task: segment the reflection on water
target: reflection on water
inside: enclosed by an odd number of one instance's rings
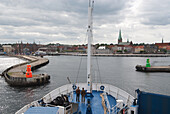
[[[86,57],[72,56],[52,56],[47,58],[51,61],[48,65],[37,70],[33,73],[42,73],[46,72],[51,75],[50,83],[42,86],[28,87],[10,87],[4,80],[4,78],[0,77],[0,102],[1,100],[0,109],[0,113],[7,114],[12,114],[18,110],[25,105],[35,100],[39,99],[54,89],[58,87],[68,83],[67,78],[68,76],[73,84],[77,78],[78,82],[86,82]],[[118,87],[128,92],[134,96],[135,95],[134,91],[139,88],[141,90],[170,95],[170,77],[169,73],[144,73],[135,71],[135,67],[137,64],[141,64],[145,65],[147,58],[133,57],[98,57],[98,66],[95,58],[92,59],[93,63],[92,74],[94,76],[100,74],[99,76],[93,77],[93,81],[96,80],[100,81],[101,76],[102,83],[108,83]],[[24,62],[16,58],[8,58],[0,57],[0,70],[1,72],[8,67],[17,63]],[[162,61],[162,63],[158,62],[154,65],[169,65],[170,63],[169,61],[170,59],[165,57],[166,58],[150,58],[151,63],[155,61]],[[79,75],[78,73],[79,65],[82,57],[82,62],[80,68]],[[98,68],[100,69],[100,73],[98,72]],[[78,74],[78,79],[77,77]]]

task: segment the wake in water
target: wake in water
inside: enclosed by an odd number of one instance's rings
[[[154,66],[170,66],[170,61],[155,61],[151,62],[151,65]]]

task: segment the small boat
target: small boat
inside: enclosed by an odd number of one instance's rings
[[[61,87],[57,88],[40,99],[33,102],[25,106],[15,113],[16,114],[155,114],[157,113],[162,114],[166,114],[170,111],[167,110],[170,109],[170,97],[168,96],[161,95],[149,93],[138,90],[136,90],[136,94],[137,93],[135,97],[131,95],[125,91],[121,89],[109,84],[97,83],[92,83],[91,66],[91,51],[92,29],[92,13],[94,5],[94,0],[89,0],[88,11],[88,44],[87,65],[87,83],[76,83],[72,84],[72,83],[61,86]],[[81,99],[82,97],[80,94],[80,100],[76,100],[76,91],[79,86],[80,90],[82,88],[84,88],[86,92],[85,101],[84,103]]]

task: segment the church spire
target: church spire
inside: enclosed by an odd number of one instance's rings
[[[119,38],[117,39],[121,40],[122,39],[121,32],[121,28],[119,31]]]
[[[119,31],[118,44],[121,42],[122,42],[121,29]]]

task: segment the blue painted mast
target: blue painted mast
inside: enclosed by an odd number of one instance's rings
[[[93,24],[92,19],[92,14],[93,8],[94,0],[90,1],[92,0],[89,0],[88,13],[88,30],[87,28],[88,36],[88,49],[87,64],[87,91],[88,93],[92,93],[92,84],[91,69],[91,48],[92,42],[91,44],[92,40],[92,36],[93,38],[92,31],[92,22]]]

